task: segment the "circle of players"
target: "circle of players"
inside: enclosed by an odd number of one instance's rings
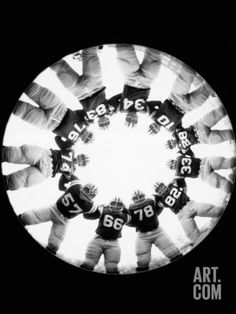
[[[214,126],[227,114],[221,104],[190,127],[184,128],[182,122],[183,115],[200,106],[210,97],[217,97],[208,84],[197,74],[182,62],[159,51],[149,48],[145,48],[143,62],[139,63],[134,46],[125,44],[115,44],[117,61],[124,76],[123,92],[108,99],[102,79],[102,70],[99,58],[99,54],[103,46],[92,47],[78,52],[73,55],[74,62],[82,62],[82,76],[73,70],[65,60],[61,59],[50,67],[60,81],[79,101],[84,109],[72,111],[53,91],[34,82],[24,92],[36,105],[19,100],[13,110],[13,114],[33,126],[53,132],[55,136],[55,140],[60,149],[46,149],[34,145],[10,146],[2,146],[2,162],[30,165],[25,169],[3,176],[7,191],[33,186],[60,172],[59,189],[64,192],[54,205],[41,209],[28,210],[18,216],[24,226],[52,221],[52,225],[46,248],[56,255],[65,236],[70,219],[80,214],[87,219],[99,219],[94,238],[88,244],[84,261],[79,266],[93,271],[103,253],[106,273],[119,273],[118,265],[121,255],[119,240],[124,225],[136,228],[137,235],[135,250],[137,258],[136,271],[148,270],[150,266],[152,245],[156,245],[171,262],[182,255],[180,251],[159,224],[158,217],[165,207],[170,208],[177,216],[193,246],[201,234],[193,217],[197,216],[218,218],[222,213],[226,205],[218,206],[193,201],[189,197],[185,177],[199,178],[213,187],[218,188],[229,194],[231,191],[233,182],[218,174],[215,170],[236,167],[235,158],[225,158],[218,156],[203,158],[196,158],[190,147],[196,144],[217,144],[224,141],[234,140],[233,129],[217,130]],[[98,122],[99,127],[106,129],[110,125],[109,117],[117,112],[124,112],[127,126],[135,126],[138,122],[137,112],[144,112],[150,116],[152,123],[147,131],[151,134],[158,134],[161,128],[165,128],[172,133],[172,139],[165,143],[169,149],[179,148],[178,159],[169,161],[168,165],[175,173],[175,179],[167,185],[162,182],[155,183],[153,198],[149,198],[141,191],[135,191],[128,209],[119,197],[112,200],[109,204],[96,206],[93,200],[97,193],[97,188],[92,184],[81,185],[79,178],[74,173],[78,166],[84,167],[89,161],[88,155],[80,154],[76,156],[73,148],[80,140],[88,144],[92,142],[94,137],[89,128],[90,123]],[[148,101],[151,85],[158,75],[163,64],[176,74],[176,79],[168,99],[161,101]],[[197,87],[190,92],[191,85],[194,81],[198,83]]]

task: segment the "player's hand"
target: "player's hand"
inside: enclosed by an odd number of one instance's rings
[[[110,123],[110,121],[108,117],[104,116],[100,117],[99,116],[98,123],[99,127],[105,130],[106,129],[109,127]]]
[[[86,144],[92,143],[94,139],[94,137],[92,132],[85,128],[81,133],[80,136],[82,141]]]
[[[156,182],[154,185],[155,190],[155,194],[160,195],[161,195],[165,192],[167,188],[165,184],[162,182]]]
[[[76,159],[78,166],[82,167],[86,166],[89,162],[89,160],[90,160],[88,156],[84,154],[79,154],[81,155],[78,155]]]
[[[127,112],[126,119],[126,124],[129,128],[129,126],[134,127],[138,122],[138,117],[136,112],[129,112],[128,114]]]
[[[149,126],[148,133],[152,135],[156,134],[160,131],[160,127],[159,124],[155,123],[153,123]]]
[[[165,148],[171,149],[175,148],[177,144],[176,140],[175,139],[171,139],[167,141],[165,146],[167,147]]]

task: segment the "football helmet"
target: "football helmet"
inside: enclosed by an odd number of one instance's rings
[[[168,149],[172,149],[176,147],[177,145],[177,141],[175,139],[171,139],[167,141],[166,146]]]
[[[82,186],[80,191],[83,197],[88,200],[91,201],[97,194],[97,189],[95,185],[89,183],[87,184],[83,186]]]
[[[126,123],[128,127],[130,126],[134,127],[138,122],[138,116],[136,112],[129,112],[128,114],[127,112],[126,119]]]
[[[110,123],[110,121],[108,117],[106,116],[101,116],[100,118],[99,116],[98,123],[99,127],[103,129],[105,129],[109,127]]]
[[[89,161],[89,157],[84,154],[81,154],[77,156],[74,161],[75,161],[75,162],[78,166],[83,167],[87,165]]]
[[[87,129],[86,128],[81,132],[80,137],[81,135],[81,139],[85,144],[92,143],[94,138],[93,135],[93,133]]]
[[[115,211],[119,211],[121,210],[125,207],[123,203],[120,198],[114,198],[109,204],[110,208]]]
[[[177,168],[177,160],[172,159],[167,162],[167,167],[169,167],[169,169],[174,170],[178,169]]]
[[[139,204],[145,201],[146,197],[146,196],[142,191],[136,190],[138,191],[135,191],[133,195],[132,200],[134,203],[135,204]]]
[[[159,196],[165,195],[164,194],[167,190],[167,186],[162,182],[157,182],[155,185],[155,194]]]
[[[160,130],[161,128],[159,124],[157,123],[154,123],[150,124],[148,131],[148,133],[152,135],[157,134]]]

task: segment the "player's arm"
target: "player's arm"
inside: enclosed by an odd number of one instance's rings
[[[194,153],[190,147],[186,152],[185,154],[191,157],[194,157]]]
[[[66,186],[71,180],[71,178],[70,177],[65,175],[66,174],[62,174],[60,177],[58,184],[58,187],[60,191],[65,191],[67,190],[67,186]]]
[[[131,227],[135,227],[135,224],[132,216],[129,212],[128,215],[128,219],[126,223],[127,226]]]
[[[187,186],[186,181],[184,177],[178,177],[174,179],[178,187],[184,188],[183,189],[183,191],[186,195],[187,193]]]
[[[73,174],[72,175],[68,175],[62,174],[59,180],[58,187],[59,185],[59,190],[64,191],[65,191],[70,187],[74,185],[78,185],[81,186],[79,178]],[[69,183],[70,183],[69,187],[65,186]]]
[[[120,102],[121,96],[122,94],[120,93],[118,94],[113,96],[109,99],[108,100],[107,102],[110,107],[114,108],[114,110],[116,110]]]
[[[160,200],[160,197],[159,196],[154,194],[153,197],[150,198],[153,199],[154,203],[154,209],[157,215],[159,216],[162,212],[164,208],[164,206]]]
[[[99,206],[98,206],[95,208],[94,209],[91,213],[91,211],[88,213],[83,213],[83,217],[86,219],[90,220],[94,220],[100,218],[101,215],[103,210],[101,205]]]

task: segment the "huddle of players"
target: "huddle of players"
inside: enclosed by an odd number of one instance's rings
[[[158,51],[147,48],[140,65],[133,45],[117,44],[116,48],[118,61],[125,78],[123,92],[107,100],[102,80],[102,74],[98,46],[85,49],[80,53],[82,60],[83,72],[81,76],[69,66],[66,61],[60,60],[50,67],[61,82],[79,101],[83,109],[74,111],[68,108],[59,97],[50,90],[34,82],[30,84],[25,93],[37,106],[24,101],[18,101],[12,113],[32,125],[54,132],[60,150],[47,150],[31,145],[2,147],[2,161],[17,163],[28,163],[30,167],[4,177],[7,189],[13,190],[36,184],[49,177],[61,173],[63,178],[59,182],[60,191],[67,189],[55,204],[41,210],[32,210],[24,213],[19,216],[24,225],[35,224],[51,220],[53,224],[50,233],[47,248],[56,254],[65,236],[69,220],[81,213],[88,219],[99,219],[95,237],[88,245],[85,261],[80,266],[93,270],[101,255],[104,254],[106,272],[118,272],[118,265],[120,258],[119,238],[124,224],[135,227],[137,232],[136,252],[137,256],[137,270],[148,270],[151,257],[151,244],[157,245],[170,260],[182,255],[158,223],[158,216],[164,207],[168,207],[179,216],[180,221],[189,238],[194,242],[199,234],[194,218],[197,215],[215,217],[221,214],[223,207],[217,207],[210,204],[197,204],[189,199],[184,177],[199,177],[202,160],[195,158],[190,148],[193,144],[210,142],[214,144],[226,140],[235,139],[232,130],[210,130],[225,114],[221,107],[195,127],[183,128],[181,122],[185,113],[203,104],[207,98],[214,94],[209,86],[198,78],[200,86],[192,92],[188,92],[196,76],[193,71],[179,62],[173,62]],[[93,135],[88,126],[96,120],[101,128],[106,128],[110,125],[109,116],[119,111],[126,112],[126,121],[128,126],[133,126],[138,123],[137,112],[147,112],[153,121],[148,130],[151,134],[157,134],[162,127],[173,133],[173,139],[166,144],[170,149],[178,145],[180,156],[168,164],[176,171],[176,178],[168,186],[158,181],[155,187],[154,199],[148,198],[140,191],[136,191],[132,199],[132,203],[127,210],[118,197],[108,205],[95,207],[93,200],[97,191],[95,185],[87,184],[82,186],[74,173],[76,165],[85,166],[90,159],[85,155],[73,156],[73,145],[77,145],[80,138],[85,143],[92,143]],[[169,98],[164,101],[148,101],[152,83],[158,75],[162,63],[177,72],[177,78]],[[205,173],[201,178],[230,193],[231,185],[224,177],[210,178]],[[222,161],[218,167],[233,168],[235,164],[235,159]],[[65,188],[70,181],[70,186]]]

